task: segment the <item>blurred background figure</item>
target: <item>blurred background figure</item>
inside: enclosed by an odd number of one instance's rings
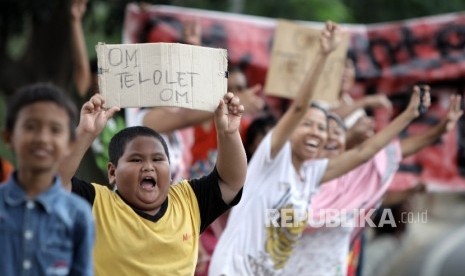
[[[0,157],[0,184],[5,182],[8,178],[10,174],[14,169],[13,165],[6,159]]]

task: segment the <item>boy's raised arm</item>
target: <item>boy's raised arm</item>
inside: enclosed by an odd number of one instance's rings
[[[337,46],[341,40],[339,26],[331,22],[327,22],[320,38],[320,43],[321,49],[319,54],[307,74],[299,90],[297,95],[288,109],[278,122],[272,133],[271,142],[271,158],[274,158],[289,138],[291,134],[304,116],[308,109],[310,101],[319,78],[323,70],[327,57]]]
[[[207,111],[197,110],[185,108],[167,107],[156,107],[150,109],[144,117],[143,120],[143,125],[151,128],[160,133],[165,133],[202,123],[211,120],[212,116],[212,113]],[[159,119],[167,116],[169,113],[169,120],[165,120]]]
[[[344,119],[348,116],[354,112],[359,109],[372,108],[379,108],[381,107],[386,109],[390,114],[392,111],[392,104],[385,94],[377,94],[375,95],[368,95],[360,99],[353,102],[354,103],[349,103],[343,102],[337,107],[331,109],[331,111],[335,113]]]
[[[85,97],[91,85],[92,79],[90,66],[86,47],[85,38],[82,25],[82,19],[86,11],[87,0],[71,0],[71,7],[70,15],[71,19],[71,44],[73,64],[73,75],[74,81],[78,94],[81,98]]]
[[[447,113],[445,117],[438,124],[424,132],[420,134],[410,137],[401,140],[400,144],[402,153],[402,157],[406,157],[410,155],[414,154],[420,150],[432,144],[444,134],[452,130],[463,113],[463,110],[461,110],[461,95],[451,95],[450,98],[449,108]]]
[[[85,153],[104,128],[107,122],[120,108],[118,107],[113,107],[105,111],[103,96],[96,94],[82,106],[80,114],[80,121],[76,131],[77,133],[77,139],[69,156],[64,161],[60,168],[60,174],[62,178],[63,184],[66,189],[71,190],[71,178],[74,176]]]
[[[355,168],[370,159],[393,139],[414,119],[420,115],[418,109],[420,102],[420,88],[415,85],[408,107],[385,128],[381,131],[361,144],[338,156],[330,159],[321,183],[324,183],[341,175]],[[430,100],[429,87],[426,87],[425,94],[423,98],[423,103],[427,108],[430,104]]]
[[[215,124],[217,131],[218,152],[216,166],[220,179],[219,184],[224,202],[229,204],[236,196],[244,184],[247,171],[247,160],[244,147],[241,138],[239,130],[241,118],[245,108],[240,103],[239,98],[230,92],[224,96],[214,114]]]

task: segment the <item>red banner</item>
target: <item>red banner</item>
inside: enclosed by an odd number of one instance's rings
[[[427,83],[433,86],[433,103],[429,113],[411,125],[404,135],[416,133],[437,122],[446,111],[449,93],[463,92],[465,71],[465,13],[450,14],[382,24],[362,25],[342,25],[350,32],[351,40],[349,54],[355,60],[357,84],[353,92],[354,97],[372,93],[383,93],[388,95],[395,105],[400,109],[408,102],[411,86],[418,83]],[[247,75],[250,86],[257,83],[264,84],[269,61],[276,19],[183,8],[171,6],[145,6],[142,10],[138,4],[129,4],[127,8],[123,36],[124,43],[163,42],[177,42],[181,40],[183,23],[188,20],[198,19],[202,27],[202,41],[204,46],[224,48],[228,50],[229,62],[241,66]],[[409,180],[402,179],[397,187],[405,187],[416,183],[419,179],[432,185],[437,184],[448,189],[465,189],[465,145],[463,139],[465,132],[465,123],[462,117],[456,130],[444,136],[433,146],[406,160],[401,166],[401,170],[409,174]],[[383,127],[389,118],[380,110],[376,115],[379,127]],[[268,100],[274,108],[279,107],[280,100],[269,97]],[[316,27],[322,27],[322,22],[300,22]],[[442,88],[435,88],[436,84]]]

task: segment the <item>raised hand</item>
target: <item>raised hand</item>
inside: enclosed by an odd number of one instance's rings
[[[458,120],[462,115],[463,114],[463,110],[461,108],[461,99],[462,101],[461,95],[451,95],[450,98],[449,108],[445,119],[445,132],[448,132],[452,130],[455,126]]]
[[[183,26],[183,42],[187,44],[200,46],[202,41],[202,31],[200,23],[198,19],[193,19],[185,22]]]
[[[78,127],[82,132],[92,134],[96,136],[101,133],[105,126],[107,122],[116,112],[121,109],[118,107],[113,107],[107,110],[104,107],[104,99],[100,94],[96,94],[82,106],[80,116],[80,121]]]
[[[233,133],[239,130],[242,115],[244,112],[244,106],[240,103],[240,99],[232,93],[228,92],[220,102],[215,112],[215,122],[216,128],[218,133]]]
[[[81,21],[86,11],[87,0],[72,0],[71,5],[70,13],[72,19],[77,21]]]
[[[320,41],[321,49],[324,54],[328,54],[335,50],[340,43],[342,39],[342,36],[341,31],[338,25],[330,21],[326,21],[325,27],[322,31],[320,38]]]
[[[409,115],[412,119],[412,120],[420,116],[419,107],[420,103],[422,102],[423,105],[427,108],[429,107],[431,102],[430,97],[430,87],[427,85],[422,86],[425,92],[421,102],[420,99],[420,87],[416,85],[416,86],[413,87],[413,93],[410,100],[409,104],[407,108],[404,112]]]
[[[375,95],[371,95],[367,96],[363,99],[364,103],[364,107],[369,108],[378,108],[380,107],[385,109],[391,114],[393,109],[391,101],[383,94],[379,94]]]
[[[262,86],[259,84],[257,84],[253,86],[248,88],[241,92],[237,92],[235,95],[239,98],[241,103],[244,107],[244,110],[246,114],[251,115],[255,115],[259,113],[264,110],[265,104],[265,100],[261,97],[256,94],[260,91],[260,90]]]

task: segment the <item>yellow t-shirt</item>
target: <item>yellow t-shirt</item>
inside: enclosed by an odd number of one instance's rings
[[[200,218],[199,207],[195,193],[189,183],[184,180],[178,184],[171,186],[169,190],[166,211],[158,221],[154,222],[137,215],[133,209],[123,201],[119,195],[105,187],[97,184],[92,184],[95,189],[95,197],[93,205],[93,212],[96,223],[96,242],[94,251],[95,275],[127,275],[131,276],[154,275],[178,275],[192,275],[197,261],[198,245],[200,230]]]

